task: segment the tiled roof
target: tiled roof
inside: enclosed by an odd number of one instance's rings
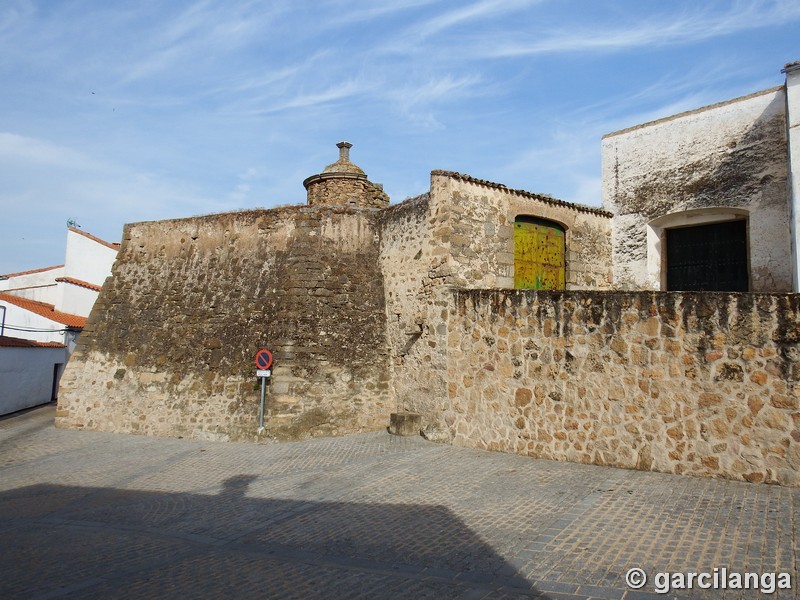
[[[790,62],[784,65],[784,67],[782,70],[783,73],[787,73],[795,71],[799,69],[800,69],[800,61],[793,61],[795,62]]]
[[[97,237],[83,231],[75,227],[70,227],[68,229],[73,232],[77,233],[89,239],[113,249],[118,250],[120,247],[120,243],[111,243],[103,240]]]
[[[62,282],[71,284],[86,288],[97,292],[101,291],[102,287],[98,285],[77,279],[69,277],[60,277],[55,279],[56,282]]]
[[[57,348],[65,348],[65,345],[57,342],[41,342],[7,336],[0,336],[0,347],[34,347]]]
[[[47,267],[31,270],[20,272],[1,275],[0,274],[0,278],[8,278],[26,275],[38,273],[60,268],[64,267],[64,265],[57,265],[53,266]]]
[[[10,303],[40,315],[44,317],[72,328],[84,328],[87,318],[76,315],[56,310],[54,305],[16,296],[10,294],[0,293],[0,300]]]

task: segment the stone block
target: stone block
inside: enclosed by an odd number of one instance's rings
[[[403,436],[412,436],[420,434],[422,417],[419,413],[406,412],[390,413],[390,424],[388,429],[391,434]]]

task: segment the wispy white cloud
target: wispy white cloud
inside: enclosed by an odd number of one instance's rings
[[[0,132],[0,157],[4,162],[18,164],[22,163],[70,168],[85,169],[97,167],[98,163],[82,153],[73,149],[55,144],[46,140],[37,139],[8,132]]]
[[[780,25],[800,19],[800,4],[786,1],[766,2],[753,0],[748,2],[737,2],[726,12],[721,14],[699,2],[692,11],[675,14],[664,14],[657,18],[651,18],[638,22],[630,22],[622,27],[611,28],[600,26],[552,30],[523,35],[518,33],[510,40],[497,40],[482,45],[483,56],[495,58],[508,58],[557,53],[596,51],[616,51],[642,47],[655,47],[693,43],[752,29]]]
[[[454,100],[457,95],[460,99],[467,91],[472,89],[481,82],[481,77],[476,74],[458,77],[447,74],[437,78],[432,78],[422,83],[403,87],[392,91],[390,95],[406,109],[421,105],[425,105],[443,100]]]
[[[296,109],[304,109],[326,105],[364,94],[376,88],[374,83],[356,79],[352,79],[340,83],[327,86],[317,90],[295,92],[294,96],[289,98],[273,97],[271,103],[255,103],[257,99],[249,98],[242,104],[228,108],[228,110],[252,116],[269,114]]]
[[[254,1],[222,3],[206,0],[190,6],[178,14],[167,19],[165,23],[153,31],[143,51],[143,55],[132,64],[126,66],[125,82],[131,82],[184,65],[191,67],[212,58],[227,54],[250,43],[264,32],[288,8],[284,2],[259,3]]]
[[[464,5],[458,2],[455,8],[450,8],[434,16],[422,16],[391,36],[375,49],[376,54],[383,55],[407,55],[407,54],[432,56],[432,48],[446,52],[449,48],[438,48],[442,43],[441,37],[449,30],[477,21],[486,23],[505,15],[524,9],[543,2],[543,0],[480,0]],[[458,40],[455,47],[460,49],[464,40]],[[425,43],[432,40],[436,41],[433,46]]]
[[[425,38],[455,26],[479,19],[489,19],[496,16],[528,7],[542,0],[481,0],[445,12],[415,27],[415,34],[418,39]]]
[[[440,0],[404,0],[389,2],[375,3],[374,0],[369,0],[361,5],[356,4],[351,0],[332,2],[332,17],[311,25],[316,25],[322,29],[328,29],[356,24],[367,21],[371,21],[384,18],[414,9],[418,9],[436,3]]]
[[[474,74],[457,77],[451,74],[447,74],[439,77],[432,77],[420,83],[406,85],[392,90],[387,94],[388,99],[397,109],[404,119],[421,129],[434,130],[443,128],[441,121],[436,116],[435,111],[436,107],[448,107],[459,106],[469,96],[486,92],[480,91],[481,76]]]

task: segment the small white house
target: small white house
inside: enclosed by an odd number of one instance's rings
[[[107,242],[73,227],[68,227],[64,264],[0,276],[0,389],[0,415],[54,400],[59,378],[106,278],[110,275],[119,245]]]
[[[66,349],[63,345],[53,342],[39,342],[0,335],[0,416],[56,400],[57,383],[66,361]]]

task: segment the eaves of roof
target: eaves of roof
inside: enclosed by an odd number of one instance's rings
[[[115,250],[120,250],[120,244],[108,242],[90,234],[79,229],[71,226],[67,228],[73,232],[81,235],[96,242]]]
[[[0,279],[4,279],[21,276],[44,272],[64,267],[64,265],[58,265],[36,269],[26,271],[0,275]]]
[[[30,347],[53,348],[66,348],[66,345],[56,342],[42,342],[31,340],[7,336],[0,336],[0,347],[21,348]]]
[[[34,313],[71,328],[78,328],[82,329],[86,323],[86,317],[63,312],[55,309],[55,305],[16,296],[10,294],[0,293],[0,300],[7,302]]]
[[[56,282],[62,282],[86,288],[97,292],[101,291],[102,287],[98,285],[94,284],[81,280],[69,277],[60,277],[55,279]]]

